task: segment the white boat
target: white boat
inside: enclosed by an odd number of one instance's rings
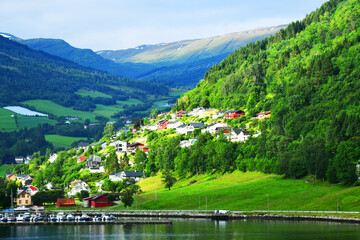
[[[57,216],[54,214],[52,214],[48,217],[49,221],[56,222],[57,220]]]
[[[7,214],[6,217],[7,217],[7,221],[10,222],[15,222],[16,221],[16,217],[12,214]]]
[[[57,218],[56,218],[58,222],[65,221],[66,221],[66,215],[62,212],[60,212],[57,214]]]
[[[0,221],[3,222],[7,222],[7,216],[2,214],[0,214]]]
[[[31,214],[26,214],[27,213],[23,214],[19,214],[16,218],[16,221],[21,222],[30,221],[31,216],[29,215]]]
[[[66,218],[67,221],[75,221],[75,219],[74,215],[70,213],[70,214],[67,215]]]
[[[91,219],[91,217],[86,214],[82,214],[80,218],[82,222],[83,221],[90,221]]]
[[[95,222],[102,221],[102,218],[99,216],[95,215],[92,220],[93,221]]]
[[[112,215],[109,216],[105,214],[103,214],[102,217],[102,221],[111,221],[115,220],[115,217]]]

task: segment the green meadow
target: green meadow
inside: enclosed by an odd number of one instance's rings
[[[93,90],[95,91],[81,90],[79,90],[75,93],[81,96],[89,96],[93,98],[99,97],[106,98],[111,98],[111,96],[101,92],[97,91]]]
[[[199,197],[200,199],[200,210],[210,210],[221,209],[242,211],[259,210],[267,210],[268,206],[268,199],[270,210],[297,210],[336,211],[337,207],[337,196],[339,199],[339,206],[341,211],[360,211],[360,187],[329,184],[327,182],[317,181],[308,183],[304,180],[287,179],[281,176],[272,174],[266,174],[258,172],[249,172],[245,173],[238,171],[232,173],[221,175],[200,175],[185,179],[180,180],[169,190],[165,189],[160,176],[150,177],[138,183],[143,192],[138,197],[138,209],[158,209],[181,210],[199,210]],[[157,199],[155,201],[155,184],[156,190]],[[136,207],[134,203],[132,210]]]
[[[82,140],[86,141],[88,139],[86,138],[76,137],[72,137],[57,135],[45,135],[45,137],[46,141],[51,142],[54,146],[56,148],[70,148],[71,144],[77,141]]]
[[[11,111],[1,108],[0,109],[0,130],[3,131],[15,131],[25,127],[30,128],[38,126],[38,124],[42,124],[46,123],[51,124],[56,124],[55,120],[48,119],[47,117],[42,117],[26,116],[18,114],[17,115],[18,128],[16,125],[14,117],[11,116],[15,114],[15,113]]]
[[[1,165],[0,168],[0,177],[1,177],[5,176],[6,172],[7,169],[11,167],[11,165]]]
[[[142,104],[143,102],[137,99],[131,98],[127,99],[129,100],[123,101],[117,100],[117,102],[116,100],[117,104],[122,105],[133,105]]]

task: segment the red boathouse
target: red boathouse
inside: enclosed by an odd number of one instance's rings
[[[84,207],[90,207],[94,208],[99,207],[106,207],[114,205],[114,203],[109,201],[105,195],[106,194],[99,194],[86,198],[83,199],[84,203],[83,204]]]
[[[59,207],[75,207],[75,200],[71,198],[72,199],[57,199],[57,203],[56,206]]]

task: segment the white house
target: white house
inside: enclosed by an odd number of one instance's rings
[[[190,123],[186,125],[182,125],[176,128],[176,133],[181,134],[187,134],[188,132],[192,132],[196,129],[199,128],[203,128],[206,126],[202,123]]]
[[[111,146],[115,146],[115,150],[117,151],[121,151],[125,152],[127,148],[127,142],[123,142],[123,141],[118,140],[113,142],[112,142],[108,145]]]
[[[95,155],[91,155],[86,161],[85,168],[90,170],[91,173],[100,173],[105,172],[104,167],[100,164],[103,162],[100,156]]]
[[[144,131],[146,129],[153,131],[156,131],[158,129],[158,125],[147,125],[142,127]]]
[[[68,196],[71,196],[69,197],[76,195],[76,194],[82,192],[80,191],[85,191],[90,192],[90,188],[88,184],[87,183],[80,180],[76,180],[72,182],[71,183],[71,190],[72,191],[68,192]]]
[[[55,153],[54,153],[50,155],[49,159],[48,159],[50,163],[54,163],[56,160],[58,155]]]
[[[191,139],[187,140],[182,140],[180,143],[180,147],[183,148],[192,146],[196,141],[196,139]]]
[[[227,124],[225,123],[213,123],[209,125],[206,128],[201,131],[203,133],[207,132],[213,134],[211,133],[216,133],[216,129],[219,128],[223,127],[227,127]]]
[[[198,117],[202,116],[205,111],[206,111],[205,109],[201,107],[198,107],[194,109],[190,112],[188,112],[188,115],[192,116],[196,116]]]
[[[250,133],[247,131],[243,129],[233,129],[233,130],[230,135],[230,138],[231,142],[243,142],[247,140],[250,136]]]
[[[125,179],[127,179],[132,180],[136,182],[140,180],[143,176],[144,175],[139,172],[135,171],[125,171],[121,172],[115,172],[109,175],[109,179],[112,181],[121,181]]]
[[[169,129],[174,129],[175,127],[175,129],[180,126],[185,124],[183,124],[183,123],[179,121],[174,121],[176,122],[168,122],[167,127]]]

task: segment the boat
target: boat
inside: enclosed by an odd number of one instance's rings
[[[90,221],[91,219],[91,217],[86,214],[82,214],[81,217],[82,220],[85,221]]]
[[[25,214],[20,214],[16,217],[16,221],[21,222],[30,221],[31,215],[28,213],[23,213]]]
[[[16,219],[15,215],[11,214],[7,214],[7,221],[10,222],[15,222],[16,220]]]
[[[115,217],[112,215],[109,216],[105,214],[103,214],[101,218],[102,218],[102,221],[111,221],[115,220]]]
[[[7,216],[2,214],[0,214],[0,221],[3,222],[7,222]]]
[[[52,214],[48,217],[49,221],[56,222],[57,220],[57,216],[54,214]]]
[[[66,214],[65,216],[64,212],[59,212],[57,215],[57,221],[61,222],[62,221],[66,221]]]
[[[70,213],[70,214],[67,215],[66,218],[67,221],[75,221],[75,219],[74,215]]]
[[[95,222],[102,221],[102,218],[99,216],[95,215],[92,220],[93,221]]]

